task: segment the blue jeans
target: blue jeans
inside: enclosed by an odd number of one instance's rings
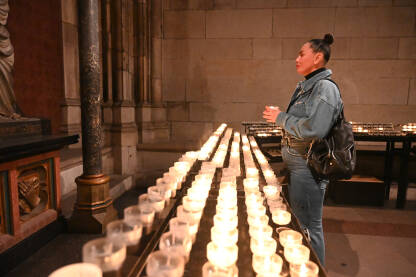
[[[286,146],[282,146],[282,157],[290,172],[290,183],[288,188],[289,192],[290,204],[293,212],[300,222],[302,227],[308,230],[311,240],[311,244],[317,255],[322,265],[325,265],[325,247],[322,223],[322,215],[324,195],[328,181],[324,180],[317,183],[313,177],[311,172],[307,166],[305,158],[295,150]]]

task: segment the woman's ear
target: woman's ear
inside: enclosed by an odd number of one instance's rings
[[[323,53],[319,52],[317,52],[314,57],[314,64],[316,65],[320,65],[322,64],[323,66],[324,62],[324,58]]]

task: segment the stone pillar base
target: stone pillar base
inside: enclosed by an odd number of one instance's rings
[[[136,121],[138,126],[139,134],[139,143],[153,143],[168,142],[170,139],[170,128],[169,123],[167,120],[167,113],[166,108],[152,105],[146,106],[144,105],[136,108]]]
[[[83,175],[76,178],[77,188],[77,200],[74,209],[74,211],[68,223],[68,229],[70,232],[91,233],[104,233],[106,225],[117,218],[117,213],[112,204],[113,201],[109,195],[109,176],[102,174],[90,175],[87,176]]]

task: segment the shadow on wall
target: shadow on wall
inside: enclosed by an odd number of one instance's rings
[[[325,233],[326,253],[326,268],[330,277],[332,272],[334,275],[335,273],[344,276],[357,276],[360,266],[358,255],[356,251],[352,249],[348,238],[345,234],[341,233]]]

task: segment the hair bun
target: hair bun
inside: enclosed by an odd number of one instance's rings
[[[326,35],[325,33],[323,40],[326,44],[331,45],[334,41],[334,39],[332,35],[328,33]]]

